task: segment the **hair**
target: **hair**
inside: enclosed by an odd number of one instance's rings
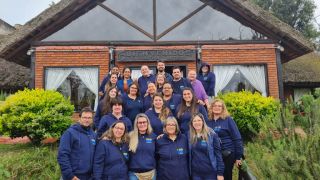
[[[159,86],[157,79],[160,75],[161,76],[164,78],[164,83],[162,84],[162,88],[163,86],[167,81],[165,75],[161,74],[157,74],[156,77],[156,79],[155,84],[157,89]]]
[[[119,120],[115,122],[114,122],[108,130],[104,133],[102,135],[100,139],[106,138],[107,140],[111,140],[114,144],[116,143],[115,138],[113,131],[114,127],[118,124],[120,123],[124,124],[125,129],[124,134],[121,138],[121,142],[124,143],[128,143],[129,141],[128,133],[127,131],[127,127],[125,123],[123,121]]]
[[[175,123],[176,125],[176,134],[179,134],[180,130],[178,123],[175,117],[171,116],[170,116],[164,121],[163,126],[163,131],[166,135],[167,134],[166,127],[169,121],[170,123],[171,121]]]
[[[138,84],[137,81],[134,81],[133,83],[129,85],[129,87],[127,91],[127,94],[130,94],[130,88],[133,84],[134,85],[137,87],[137,94],[135,95],[139,96],[139,89],[140,89]]]
[[[155,98],[156,97],[160,97],[162,99],[163,103],[161,110],[161,112],[159,114],[159,118],[161,121],[162,122],[166,121],[164,120],[167,119],[171,112],[169,108],[167,106],[166,108],[165,102],[163,98],[163,95],[160,93],[156,93],[153,97],[153,102]]]
[[[112,108],[111,107],[113,106],[110,106],[111,100],[115,98],[112,98],[109,96],[110,91],[114,89],[116,89],[117,93],[116,91],[116,95],[115,99],[116,98],[118,97],[118,89],[115,87],[111,87],[107,92],[101,102],[102,102],[101,115],[104,115],[110,113]]]
[[[105,86],[105,90],[106,92],[111,88],[116,86],[116,84],[112,84],[111,81],[111,76],[114,75],[117,77],[118,80],[118,75],[116,73],[112,73],[111,72],[110,77],[108,81]]]
[[[124,72],[126,69],[130,70],[130,74],[132,72],[131,68],[126,66],[126,67],[123,68],[122,73],[122,77],[124,77]],[[131,76],[130,77],[131,79]]]
[[[164,63],[164,64],[166,63],[162,60],[158,60],[157,63],[157,64],[160,63]]]
[[[95,112],[89,107],[85,107],[83,108],[82,108],[79,114],[79,117],[82,117],[82,114],[85,112],[89,112],[93,114]]]
[[[172,69],[172,71],[176,69],[180,69],[178,70],[181,71],[181,68],[178,66],[174,66]]]
[[[208,127],[205,121],[204,117],[201,113],[197,113],[193,115],[190,122],[189,123],[189,128],[190,142],[191,144],[195,144],[197,141],[199,136],[198,135],[204,140],[208,142],[208,137],[210,132],[211,134],[213,131],[212,129],[208,128]],[[195,117],[199,117],[202,120],[203,124],[202,129],[200,133],[200,134],[197,134],[197,133],[193,126],[193,121]]]
[[[110,104],[111,109],[114,105],[121,105],[122,107],[123,103],[123,102],[121,98],[119,97],[118,97],[111,99]]]
[[[152,84],[155,86],[155,93],[157,93],[157,88],[155,83],[153,82],[149,82],[147,85],[147,91],[149,89],[149,85]],[[148,92],[146,92],[144,96],[145,97],[151,94]]]
[[[214,104],[218,102],[222,104],[222,112],[220,117],[222,118],[220,119],[226,119],[229,115],[230,117],[230,115],[225,104],[223,100],[216,98],[218,99],[214,99],[210,106],[208,116],[211,121],[214,117],[213,111],[212,111]]]
[[[183,95],[183,92],[188,90],[189,91],[191,92],[192,96],[191,104],[190,109],[191,107],[191,112],[189,113],[194,114],[198,112],[197,103],[197,99],[195,95],[193,90],[191,88],[187,87],[185,87],[182,92]],[[182,96],[182,98],[181,105],[179,110],[177,114],[177,117],[180,118],[183,114],[183,113],[187,111],[188,107],[187,108],[186,102]]]
[[[129,134],[130,139],[129,142],[129,151],[135,153],[139,143],[139,137],[138,120],[140,118],[144,118],[146,119],[148,124],[147,129],[146,135],[147,133],[148,135],[152,134],[153,130],[151,126],[150,120],[149,119],[147,115],[143,113],[138,113],[136,117],[134,123],[134,129]]]

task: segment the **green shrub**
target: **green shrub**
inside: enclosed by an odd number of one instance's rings
[[[16,137],[22,137],[27,136],[35,144],[40,144],[41,141],[46,138],[59,138],[65,129],[69,127],[72,122],[71,117],[74,108],[70,101],[65,99],[61,94],[55,91],[46,91],[42,89],[38,89],[34,90],[25,89],[24,91],[20,91],[15,94],[8,97],[4,103],[0,107],[0,129],[4,135],[8,135],[13,138]]]
[[[4,91],[1,90],[0,93],[0,101],[5,101],[5,99],[10,95]]]
[[[259,132],[260,126],[260,121],[267,120],[273,118],[277,114],[279,107],[279,102],[275,101],[272,97],[264,97],[258,93],[252,93],[248,91],[243,91],[241,92],[232,92],[224,94],[219,94],[218,97],[224,100],[229,112],[234,119],[237,124],[242,136],[251,139],[255,133],[255,132]]]

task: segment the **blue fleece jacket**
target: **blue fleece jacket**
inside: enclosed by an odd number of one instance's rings
[[[152,106],[153,101],[153,97],[152,97],[149,95],[148,95],[144,97],[143,100],[143,111],[145,112],[151,108]]]
[[[117,121],[123,121],[125,123],[127,130],[127,132],[130,132],[132,129],[132,124],[130,120],[125,116],[123,116],[118,119],[111,113],[107,114],[109,115],[105,115],[101,118],[98,129],[97,128],[97,133],[98,137],[102,137],[100,136],[111,127],[111,125]]]
[[[118,80],[117,82],[117,86],[118,90],[122,93],[121,94],[127,93],[124,91],[124,80],[122,79],[120,80]],[[132,79],[128,79],[127,81],[128,89],[129,87],[133,82],[133,80]]]
[[[150,121],[150,123],[154,133],[157,135],[163,134],[163,124],[161,120],[159,118],[159,113],[156,113],[154,109],[155,108],[152,108],[148,110],[145,113],[148,117]]]
[[[165,101],[165,103],[166,107],[167,107],[171,110],[172,114],[175,114],[176,112],[176,110],[178,106],[181,102],[182,100],[182,96],[179,94],[172,94],[171,98],[169,100]]]
[[[193,88],[189,80],[185,78],[182,78],[178,81],[174,81],[174,80],[171,82],[173,90],[173,93],[182,95],[182,92],[185,87],[189,87],[189,88],[193,89]]]
[[[127,162],[129,158],[128,148],[128,144],[125,143],[118,145],[113,144],[111,140],[102,140],[98,143],[94,157],[93,172],[93,176],[95,180],[100,180],[119,179],[124,180],[128,179],[128,171]]]
[[[210,72],[210,65],[204,62],[200,68],[199,73],[197,75],[197,79],[202,83],[207,95],[210,96],[214,96],[215,94],[215,79],[216,81],[215,74],[212,72]],[[201,68],[205,66],[209,67],[208,68],[208,73],[204,74],[203,73]]]
[[[217,134],[210,128],[209,131],[208,138],[208,142],[200,138],[195,144],[191,144],[190,141],[189,133],[188,132],[189,146],[189,168],[190,174],[193,174],[202,176],[208,174],[214,174],[223,176],[224,170],[224,165],[221,152],[220,140]]]
[[[104,115],[106,114],[102,114],[102,105],[103,107],[101,99],[98,104],[97,109],[96,109],[93,122],[94,122],[93,125],[94,129],[97,129],[99,126],[100,121],[103,115]]]
[[[124,115],[130,119],[133,125],[134,123],[134,121],[137,114],[142,113],[144,112],[143,105],[143,101],[140,97],[136,97],[136,99],[132,99],[126,94],[125,93],[122,97],[123,103],[123,107]]]
[[[207,125],[213,129],[218,135],[221,140],[221,145],[222,151],[224,150],[228,150],[235,153],[235,159],[240,160],[243,154],[243,145],[241,135],[234,120],[230,117],[230,116],[225,119],[211,120],[207,121]]]
[[[151,75],[147,77],[143,76],[139,77],[138,80],[139,89],[140,95],[141,96],[143,97],[145,94],[147,90],[148,86],[149,83],[151,82],[155,83],[155,75],[151,74],[149,74]]]
[[[61,169],[63,179],[67,180],[71,180],[75,176],[90,176],[92,172],[93,157],[95,149],[96,141],[96,135],[92,129],[85,129],[78,123],[73,125],[65,131],[60,140],[57,159]]]
[[[139,141],[138,146],[135,153],[134,153],[130,151],[129,153],[130,157],[129,164],[129,169],[130,171],[139,173],[140,172],[146,172],[152,170],[156,168],[155,153],[155,149],[156,135],[152,133],[153,134],[145,135],[139,135],[138,139]]]
[[[176,139],[173,141],[165,134],[164,136],[157,140],[156,145],[157,168],[157,180],[173,180],[171,179],[180,180],[188,180],[189,178],[188,163],[188,141],[186,136],[182,134],[178,134]]]
[[[101,92],[105,93],[105,87],[108,82],[110,78],[111,74],[109,73],[108,75],[104,76],[104,77],[99,87],[99,92]],[[118,76],[118,81],[122,79],[122,77],[120,76]]]
[[[186,108],[188,109],[179,117],[178,118],[178,113],[181,106],[181,104],[179,104],[177,109],[175,117],[177,118],[181,132],[184,134],[188,132],[189,130],[189,123],[192,117],[191,111],[190,108]],[[203,115],[206,122],[208,119],[208,115],[206,110],[203,105],[197,104],[196,106],[197,111]]]

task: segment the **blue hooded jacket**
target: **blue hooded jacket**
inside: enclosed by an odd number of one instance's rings
[[[141,97],[145,97],[144,96],[148,88],[148,85],[150,82],[155,83],[155,75],[151,74],[149,75],[151,76],[146,77],[142,76],[138,78],[138,82],[140,95]]]
[[[180,180],[188,180],[189,178],[188,161],[188,141],[186,136],[180,133],[176,136],[178,137],[173,141],[169,138],[167,134],[164,134],[161,138],[157,140],[156,145],[157,167],[157,180],[173,180],[171,179]]]
[[[206,63],[203,63],[200,68],[198,75],[197,74],[197,79],[202,83],[207,95],[210,96],[215,96],[215,84],[216,78],[214,73],[212,72],[210,72],[210,65]],[[203,69],[201,68],[205,66],[209,67],[208,68],[208,72],[207,74],[203,74],[202,70]]]
[[[145,113],[148,117],[150,121],[150,124],[152,128],[154,133],[157,135],[163,134],[163,124],[161,120],[159,118],[159,113],[156,113],[154,108],[150,108],[150,109],[145,112]]]
[[[113,123],[115,123],[117,121],[122,121],[124,122],[126,126],[127,132],[130,132],[132,129],[132,124],[130,120],[125,116],[120,117],[120,119],[118,119],[111,113],[107,114],[109,115],[105,115],[101,118],[98,129],[97,128],[97,133],[98,137],[102,137],[100,136],[111,127]]]
[[[124,143],[119,145],[115,145],[111,140],[102,140],[98,143],[94,157],[93,172],[93,176],[95,180],[99,180],[104,179],[102,180],[115,179],[121,179],[125,180],[128,179],[128,171],[127,162],[129,159],[128,148],[128,144]]]
[[[182,95],[182,92],[185,87],[189,87],[189,88],[193,89],[193,88],[189,80],[185,78],[181,77],[182,78],[178,81],[176,81],[172,80],[171,84],[173,89],[173,93]]]
[[[172,114],[175,114],[178,106],[181,102],[182,100],[182,96],[179,94],[175,94],[173,93],[171,97],[172,98],[167,101],[165,101],[165,103],[166,107],[167,107],[171,110]]]
[[[143,102],[142,98],[139,97],[141,96],[136,97],[136,99],[132,99],[126,94],[125,93],[122,97],[123,103],[123,107],[124,115],[130,119],[132,123],[133,124],[137,114],[144,112],[143,107]]]
[[[218,175],[223,176],[224,172],[224,163],[222,157],[221,151],[220,140],[217,134],[210,128],[209,127],[208,142],[202,143],[201,141],[201,144],[204,144],[207,148],[207,156],[202,158],[209,158],[210,161],[213,169],[212,170]],[[188,143],[189,151],[189,169],[191,175],[192,173],[192,150],[194,146],[190,143],[190,135],[188,132],[189,145]],[[197,166],[199,166],[199,168],[201,168],[201,164],[198,163]]]
[[[92,170],[93,158],[95,149],[96,141],[96,135],[91,128],[87,130],[82,127],[79,123],[73,125],[65,131],[60,140],[57,159],[61,169],[63,179],[67,180],[71,180],[75,176],[80,175],[84,175],[91,176]]]

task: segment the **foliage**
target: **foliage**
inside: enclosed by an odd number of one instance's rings
[[[72,122],[71,117],[74,108],[70,103],[70,101],[66,100],[61,94],[55,91],[47,91],[40,89],[33,90],[25,89],[24,91],[20,91],[13,95],[9,96],[6,100],[0,107],[0,131],[2,128],[2,133],[11,137],[21,137],[28,136],[34,144],[40,144],[41,141],[46,138],[59,138],[65,129],[69,127]]]
[[[21,179],[60,179],[60,171],[59,166],[56,159],[57,153],[57,146],[58,145],[54,144],[50,146],[34,147],[29,144],[24,144],[20,145],[0,145],[0,177],[4,179],[10,180]]]
[[[295,29],[299,31],[306,37],[310,39],[315,40],[320,37],[320,33],[317,29],[313,23],[313,19],[316,6],[313,0],[257,0],[251,0],[256,4],[266,10],[270,12],[275,16]]]
[[[5,101],[5,99],[10,95],[4,91],[1,90],[0,93],[0,101]]]
[[[247,160],[249,159],[251,168],[259,178],[257,179],[318,179],[320,176],[320,163],[319,165],[320,157],[320,133],[319,129],[320,121],[320,99],[310,99],[309,95],[305,96],[305,98],[310,103],[306,109],[310,109],[304,113],[303,117],[306,118],[306,122],[303,127],[302,127],[296,123],[296,117],[302,114],[293,114],[291,107],[295,107],[291,104],[290,104],[284,108],[279,116],[271,121],[261,123],[261,130],[256,139],[252,142],[247,144],[246,147]]]
[[[273,118],[276,114],[279,108],[279,102],[275,101],[272,97],[263,97],[260,93],[256,92],[257,93],[252,93],[248,91],[243,91],[241,92],[232,92],[224,94],[219,94],[219,98],[223,99],[225,102],[228,110],[236,122],[241,133],[241,135],[247,138],[251,138],[254,132],[259,132],[260,126],[260,121],[269,120],[267,119]]]

